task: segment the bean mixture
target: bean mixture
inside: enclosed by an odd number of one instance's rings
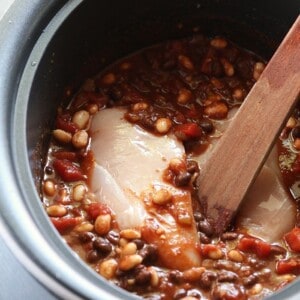
[[[215,123],[221,120],[226,120],[232,109],[239,107],[265,67],[265,63],[261,58],[221,37],[207,38],[199,34],[186,39],[170,41],[142,50],[117,62],[93,78],[87,79],[76,94],[67,89],[66,95],[70,100],[70,104],[59,108],[45,164],[42,185],[42,201],[53,224],[72,249],[92,268],[106,279],[127,290],[148,299],[182,299],[186,300],[207,299],[261,299],[291,282],[300,274],[300,217],[292,230],[275,243],[270,244],[233,225],[219,237],[214,236],[212,228],[205,218],[198,204],[196,178],[201,175],[201,166],[190,157],[205,153],[216,130]],[[182,160],[173,159],[164,171],[162,180],[174,186],[192,192],[194,216],[199,238],[198,252],[202,265],[183,270],[166,268],[161,262],[156,244],[146,242],[139,228],[120,229],[113,210],[99,200],[91,190],[90,183],[94,162],[94,155],[90,147],[91,140],[90,125],[94,115],[100,111],[112,107],[127,108],[124,117],[128,122],[141,127],[156,136],[173,135],[183,143],[186,155]],[[287,124],[278,143],[280,167],[285,182],[299,206],[300,198],[300,109],[297,108]],[[153,196],[150,206],[155,208],[170,207],[171,195],[163,190]]]

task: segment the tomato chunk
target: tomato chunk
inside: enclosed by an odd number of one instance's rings
[[[202,130],[200,126],[194,123],[184,123],[186,124],[177,125],[174,130],[175,135],[181,140],[185,141],[187,140],[200,138],[202,134]]]
[[[55,157],[55,158],[63,160],[65,159],[70,161],[74,161],[73,162],[78,160],[77,154],[74,152],[68,151],[64,151],[58,150],[60,151],[56,151],[51,154]]]
[[[243,237],[239,242],[237,246],[238,249],[242,251],[255,253],[259,258],[265,258],[269,256],[271,252],[271,245],[261,240],[250,237]]]
[[[55,170],[62,179],[67,182],[75,181],[80,180],[84,180],[85,178],[84,174],[83,174],[81,169],[70,161],[65,159],[61,160],[60,159],[56,159],[53,163],[53,166]]]
[[[279,260],[276,266],[276,272],[279,274],[291,274],[300,275],[300,259],[295,258],[291,258],[287,260]]]
[[[71,123],[71,119],[70,115],[66,114],[64,115],[59,115],[56,120],[56,124],[55,124],[57,129],[61,129],[65,131],[69,132],[73,134],[78,130],[77,126],[72,122]]]
[[[300,228],[294,227],[290,232],[285,235],[285,239],[291,250],[298,252],[300,252]]]
[[[90,203],[85,209],[86,211],[93,220],[95,220],[99,215],[110,214],[111,212],[109,208],[104,204],[100,203]]]
[[[79,224],[79,222],[78,218],[72,218],[68,217],[64,218],[52,218],[54,217],[50,218],[53,224],[60,233],[64,233],[70,230],[78,224]]]

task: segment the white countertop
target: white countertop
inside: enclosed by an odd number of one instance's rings
[[[0,20],[13,2],[15,0],[0,0]]]

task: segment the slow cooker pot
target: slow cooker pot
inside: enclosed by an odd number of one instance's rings
[[[57,0],[16,0],[0,24],[0,96],[2,103],[0,107],[0,154],[1,160],[0,233],[16,256],[37,279],[58,296],[63,298],[116,299],[133,299],[137,297],[112,285],[101,278],[91,270],[68,248],[50,223],[41,205],[38,182],[43,160],[44,147],[47,143],[47,133],[50,129],[64,89],[67,85],[78,86],[85,77],[93,75],[99,70],[115,60],[136,50],[167,39],[183,37],[191,34],[194,27],[207,35],[223,35],[242,46],[255,52],[268,60],[299,13],[300,0],[280,1],[196,0],[183,1],[177,0],[168,1],[146,0],[141,1]],[[300,284],[299,279],[280,292],[273,295],[271,299],[298,299],[300,294]]]

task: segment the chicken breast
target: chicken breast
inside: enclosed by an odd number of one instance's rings
[[[143,237],[146,241],[157,245],[161,261],[167,267],[183,270],[200,264],[200,256],[198,252],[198,236],[193,216],[190,192],[176,188],[162,181],[162,173],[168,166],[171,159],[176,158],[183,158],[185,154],[182,143],[172,136],[156,136],[135,125],[128,122],[123,118],[125,110],[121,108],[113,108],[100,111],[94,116],[91,126],[91,149],[94,154],[95,164],[91,182],[91,187],[98,200],[108,205],[114,212],[120,229],[139,228],[142,232]],[[172,196],[171,202],[166,205],[157,205],[152,202],[153,195],[161,190],[167,190]]]

